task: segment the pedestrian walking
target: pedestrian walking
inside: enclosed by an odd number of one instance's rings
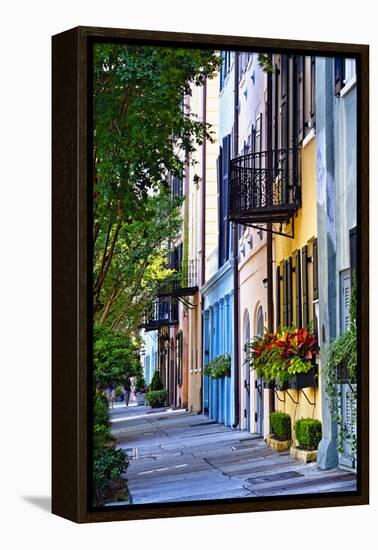
[[[128,376],[127,378],[124,385],[125,399],[125,404],[127,408],[129,404],[132,387],[130,378]]]
[[[114,407],[115,397],[115,389],[113,385],[111,383],[109,387],[108,385],[107,394],[108,401],[110,408],[112,408]]]

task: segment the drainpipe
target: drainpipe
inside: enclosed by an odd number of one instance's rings
[[[240,405],[239,386],[240,381],[239,372],[239,281],[238,258],[238,224],[234,222],[232,225],[233,241],[233,266],[234,300],[233,306],[234,324],[234,388],[235,410],[235,420],[232,427],[237,428],[239,424],[239,403]],[[238,156],[239,119],[239,53],[235,51],[234,70],[234,114],[233,137],[233,149],[232,153],[233,158]]]
[[[267,323],[269,332],[273,332],[274,326],[273,291],[273,244],[272,223],[267,224],[267,303],[268,305],[267,310],[268,316]],[[267,149],[271,152],[273,145],[273,131],[272,124],[273,120],[272,99],[272,73],[268,72],[267,75]],[[274,412],[274,394],[272,390],[269,390],[269,411]],[[268,156],[268,160],[269,164],[272,164],[273,160],[270,154]],[[272,64],[272,55],[269,60]]]
[[[202,287],[205,283],[205,254],[206,238],[205,240],[206,232],[206,138],[205,136],[202,146],[202,169],[201,202],[201,274],[198,273],[198,278],[200,275],[200,284]],[[207,120],[206,114],[207,102],[207,81],[205,77],[203,85],[203,95],[202,102],[203,100],[202,118],[204,124]],[[200,348],[203,352],[204,344],[204,324],[203,320],[204,304],[203,296],[200,296],[201,310],[201,315],[200,319],[201,327],[201,346]],[[203,413],[203,373],[200,378],[200,409]],[[203,353],[201,354],[201,362],[203,367]],[[197,306],[199,308],[199,302]]]

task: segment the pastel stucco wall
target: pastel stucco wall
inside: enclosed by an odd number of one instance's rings
[[[302,177],[301,181],[302,187],[302,203],[294,220],[294,239],[281,236],[274,236],[274,252],[275,266],[279,265],[296,251],[301,249],[304,245],[308,245],[308,256],[312,258],[312,241],[317,235],[317,222],[316,199],[317,188],[316,169],[316,137],[313,131],[305,140],[301,153]],[[320,394],[318,388],[307,388],[302,391],[289,390],[290,396],[281,391],[275,398],[275,409],[288,413],[292,420],[292,428],[296,419],[305,418],[314,418],[321,419],[321,411]],[[312,268],[308,266],[309,321],[313,320],[313,310],[314,303],[312,299],[313,291]],[[293,292],[293,312],[295,312],[296,305],[295,298],[295,292]],[[293,274],[293,288],[295,288],[295,274]],[[316,405],[309,404],[309,400]]]

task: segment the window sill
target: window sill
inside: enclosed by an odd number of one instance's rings
[[[355,75],[354,77],[349,80],[340,91],[340,96],[341,98],[345,96],[355,87],[357,83],[357,79]]]

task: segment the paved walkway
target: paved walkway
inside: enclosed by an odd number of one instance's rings
[[[305,465],[291,458],[288,452],[277,453],[267,448],[263,439],[243,431],[233,430],[210,420],[204,415],[192,414],[183,410],[159,409],[132,406],[127,409],[118,403],[111,412],[112,430],[121,447],[128,453],[130,461],[127,473],[129,489],[133,504],[160,502],[218,499],[289,494],[301,494],[356,490],[356,478],[354,474],[338,470],[320,471],[314,463]]]

